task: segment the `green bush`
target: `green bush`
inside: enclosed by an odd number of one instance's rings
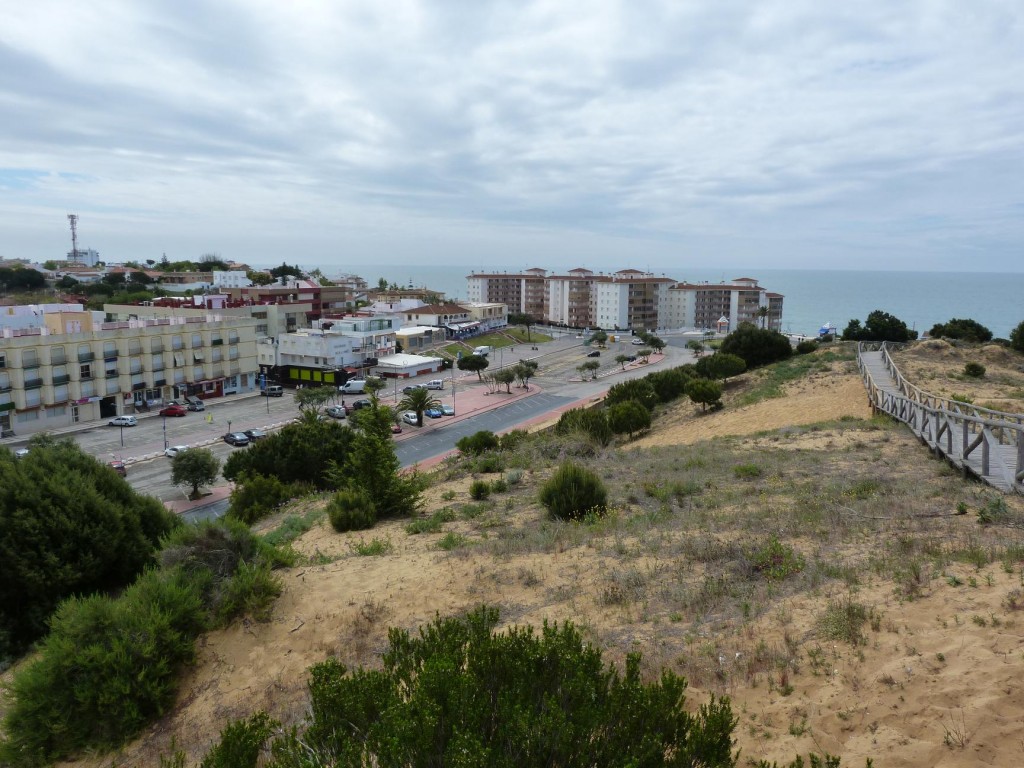
[[[667,403],[684,396],[686,384],[693,376],[692,366],[682,366],[667,370],[653,372],[644,377],[652,386],[660,402]]]
[[[932,338],[942,338],[957,339],[974,343],[984,343],[992,340],[993,334],[989,329],[972,319],[960,319],[954,318],[946,323],[934,325],[928,333]]]
[[[906,342],[917,338],[918,332],[908,329],[906,323],[898,318],[886,312],[876,310],[869,313],[863,327],[858,319],[851,319],[842,335],[843,339],[849,341],[877,341]]]
[[[964,371],[964,375],[973,378],[981,378],[985,376],[986,368],[982,364],[975,362],[969,362],[965,364]]]
[[[776,331],[758,328],[749,323],[741,323],[736,330],[729,334],[722,342],[718,352],[737,356],[744,360],[748,369],[787,359],[791,356],[793,350],[788,338]]]
[[[636,433],[651,428],[651,413],[645,406],[634,400],[627,401],[618,403],[610,407],[607,414],[608,424],[612,432],[616,434],[627,434],[631,437]]]
[[[508,483],[504,477],[500,477],[491,482],[491,491],[495,493],[502,493],[508,490]]]
[[[194,659],[194,638],[207,627],[198,579],[179,568],[168,572],[150,571],[115,600],[104,596],[69,599],[54,614],[51,632],[43,642],[39,659],[18,671],[9,687],[13,702],[3,723],[7,738],[0,746],[0,764],[31,765],[53,761],[90,747],[112,749],[140,732],[147,723],[165,713],[173,704],[181,668]]]
[[[725,380],[744,372],[747,367],[745,360],[737,355],[720,351],[712,355],[700,359],[695,365],[698,374],[709,379],[720,379]]]
[[[542,486],[539,496],[541,502],[554,518],[576,520],[590,513],[602,513],[607,505],[607,492],[599,477],[590,471],[571,462],[565,462],[559,467],[551,478]]]
[[[336,493],[328,504],[327,509],[328,518],[333,528],[338,532],[344,532],[354,530],[365,530],[373,527],[377,520],[377,512],[376,507],[372,499],[366,491],[360,488],[353,487],[340,490]]]
[[[471,498],[475,500],[480,501],[487,499],[490,495],[491,491],[491,486],[489,482],[481,480],[475,480],[471,483],[469,491]]]
[[[500,455],[496,453],[488,453],[480,456],[474,463],[473,467],[476,472],[488,474],[501,472],[504,467],[504,463]]]
[[[795,351],[800,355],[812,353],[818,349],[819,343],[814,340],[805,339],[799,342],[796,346]]]
[[[555,427],[555,435],[565,435],[577,431],[584,432],[600,445],[606,445],[610,442],[612,435],[605,411],[591,408],[575,408],[563,413],[560,417]]]
[[[456,448],[464,454],[469,455],[479,455],[487,451],[498,449],[500,445],[499,438],[491,431],[483,430],[477,432],[472,435],[460,438],[456,443]]]
[[[451,509],[447,507],[434,513],[428,517],[419,517],[408,524],[405,528],[406,532],[410,535],[414,535],[422,533],[431,533],[440,531],[442,526],[445,522],[449,522],[455,518],[455,516]]]
[[[216,616],[220,623],[227,625],[235,617],[248,616],[259,622],[265,622],[270,620],[273,604],[282,592],[281,580],[272,572],[270,563],[265,561],[241,562],[230,578],[225,581],[219,591]]]
[[[221,731],[220,742],[205,756],[200,768],[256,768],[263,746],[279,724],[263,712],[259,712],[247,719],[233,722]]]
[[[650,411],[659,401],[659,397],[652,384],[646,378],[634,379],[616,384],[609,388],[604,400],[606,407],[628,401],[637,401]]]
[[[278,477],[267,477],[260,475],[245,475],[240,478],[231,492],[228,516],[250,525],[268,516],[282,504],[293,498],[294,489],[292,484],[282,482]]]
[[[350,428],[327,419],[326,421],[306,421],[288,425],[249,446],[245,451],[233,451],[224,464],[223,477],[235,481],[245,476],[275,477],[284,483],[306,482],[321,490],[333,488],[330,472],[331,463],[344,463],[353,445],[356,433]]]
[[[500,450],[504,452],[509,452],[513,451],[521,445],[525,440],[529,438],[529,434],[526,430],[518,429],[514,429],[500,436],[499,441]]]
[[[722,386],[717,382],[706,379],[693,379],[687,385],[687,394],[693,402],[702,405],[702,410],[706,410],[709,405],[714,406],[719,406],[722,393]]]
[[[760,477],[763,473],[761,467],[752,463],[743,463],[745,464],[734,465],[733,470],[734,476],[738,479],[754,479]]]
[[[749,558],[753,570],[769,580],[774,581],[782,580],[802,571],[805,566],[804,558],[790,546],[781,542],[774,535],[767,543],[752,553]]]
[[[714,700],[690,712],[685,701],[685,680],[666,670],[652,682],[643,681],[640,654],[628,654],[623,674],[603,661],[601,651],[585,643],[573,625],[545,624],[542,630],[515,627],[497,635],[498,611],[482,607],[465,618],[438,618],[415,636],[404,630],[391,629],[381,669],[349,669],[333,658],[310,668],[310,720],[275,738],[269,749],[281,765],[554,765],[566,767],[660,765],[725,767],[734,765],[732,733],[737,721],[727,700]]]

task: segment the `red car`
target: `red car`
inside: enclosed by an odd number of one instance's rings
[[[160,416],[183,417],[187,415],[187,409],[181,405],[176,404],[170,405],[158,411]]]

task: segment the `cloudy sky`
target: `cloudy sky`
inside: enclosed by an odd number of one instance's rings
[[[105,259],[194,258],[209,252],[254,263],[326,264],[358,272],[370,264],[433,264],[613,268],[721,264],[735,267],[1024,270],[1024,5],[1018,0],[867,0],[836,4],[813,0],[629,0],[457,1],[107,0],[6,2],[0,32],[0,256],[37,259],[58,258],[71,248],[66,213],[79,214],[79,246],[96,248]]]

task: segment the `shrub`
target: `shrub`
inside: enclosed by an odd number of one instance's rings
[[[616,404],[628,401],[637,401],[650,411],[658,403],[659,398],[652,384],[646,378],[634,379],[616,384],[610,387],[605,397],[605,404],[607,408]]]
[[[519,484],[522,480],[524,474],[522,469],[515,468],[510,470],[506,473],[505,478],[509,486],[514,486]]]
[[[508,490],[508,482],[502,477],[500,477],[491,482],[491,491],[495,493],[502,493]]]
[[[230,503],[227,514],[231,517],[250,525],[268,516],[279,506],[292,498],[294,490],[292,485],[284,483],[276,477],[265,477],[261,475],[247,475],[242,477],[231,492]]]
[[[686,681],[667,670],[650,683],[643,680],[640,654],[628,654],[623,674],[603,661],[601,651],[586,643],[572,624],[545,624],[542,630],[518,626],[497,634],[498,610],[482,607],[464,618],[438,618],[416,636],[402,629],[391,629],[381,669],[349,669],[331,658],[310,668],[310,720],[276,738],[268,750],[284,765],[419,765],[428,754],[435,765],[554,765],[576,768],[587,766],[665,765],[669,755],[673,766],[729,766],[734,763],[732,733],[737,721],[727,700],[713,699],[691,713],[685,702]]]
[[[454,519],[454,514],[451,509],[447,507],[434,513],[428,517],[419,517],[408,524],[405,528],[406,532],[410,535],[416,535],[422,533],[431,533],[440,531],[443,524]]]
[[[577,431],[584,432],[601,445],[606,445],[611,441],[612,433],[607,420],[606,411],[590,408],[575,408],[563,413],[555,427],[555,434],[564,435]]]
[[[483,430],[477,432],[472,435],[460,438],[456,443],[456,448],[464,454],[469,455],[480,455],[486,451],[498,449],[500,445],[499,438],[492,432]]]
[[[908,329],[906,323],[891,314],[878,310],[869,313],[863,327],[858,319],[851,319],[841,337],[846,341],[877,341],[906,342],[917,338],[917,332]]]
[[[769,580],[782,580],[803,570],[805,563],[801,555],[788,545],[781,542],[774,535],[767,543],[750,555],[750,561],[754,571],[761,574]]]
[[[460,534],[452,532],[447,532],[437,543],[437,547],[442,550],[449,551],[460,548],[466,544],[466,538]]]
[[[282,587],[280,579],[272,573],[270,563],[262,561],[249,563],[245,562],[240,563],[231,577],[225,582],[220,590],[216,616],[221,623],[226,624],[232,619],[239,616],[251,616],[255,621],[265,622],[270,620],[273,603],[281,595]]]
[[[474,463],[474,471],[481,473],[497,473],[502,471],[503,467],[503,462],[500,456],[495,453],[481,455]]]
[[[651,415],[649,410],[640,403],[634,400],[628,400],[609,407],[607,417],[609,427],[614,434],[628,434],[631,438],[634,433],[651,428]]]
[[[743,463],[745,464],[734,465],[733,470],[734,476],[738,479],[754,479],[760,477],[763,473],[761,467],[752,463]]]
[[[491,492],[491,487],[489,482],[481,480],[475,480],[471,483],[470,490],[470,495],[472,499],[479,501],[487,499]]]
[[[519,429],[514,429],[500,436],[499,441],[500,450],[504,452],[509,452],[513,451],[525,441],[529,437],[529,433],[525,430]]]
[[[561,519],[577,520],[592,512],[602,513],[607,505],[607,493],[599,477],[590,471],[571,462],[565,462],[559,467],[551,478],[541,487],[539,499],[553,517]]]
[[[205,756],[200,768],[255,768],[264,744],[279,724],[263,712],[259,712],[246,719],[233,722],[221,731],[220,742]]]
[[[817,350],[819,346],[818,342],[814,340],[808,340],[806,339],[799,342],[796,346],[795,351],[800,355],[811,353]]]
[[[361,488],[350,487],[337,492],[327,506],[327,514],[333,528],[338,532],[344,532],[354,530],[365,530],[373,527],[377,520],[377,512],[375,504],[367,492]]]
[[[982,364],[975,362],[969,362],[965,364],[964,371],[964,375],[974,378],[981,378],[985,376],[986,368]]]
[[[684,395],[686,384],[693,377],[692,366],[682,366],[667,370],[654,372],[644,377],[652,386],[660,402],[668,403]]]
[[[993,334],[989,329],[972,319],[961,319],[953,318],[946,323],[934,325],[929,332],[930,337],[956,339],[976,343],[984,343],[992,340]]]
[[[712,355],[701,359],[694,365],[698,373],[706,378],[726,380],[730,377],[738,375],[746,370],[747,365],[744,359],[737,355],[720,351]]]
[[[353,553],[359,556],[378,556],[386,554],[391,551],[392,547],[390,540],[386,538],[382,539],[375,537],[368,542],[363,540],[356,541],[350,544],[350,548]]]
[[[789,358],[792,353],[792,347],[788,338],[776,331],[757,328],[749,323],[741,323],[738,328],[727,336],[722,342],[718,352],[737,356],[745,361],[747,368],[753,368]]]
[[[329,420],[291,424],[250,445],[245,451],[233,451],[224,463],[223,477],[234,482],[246,475],[253,476],[276,477],[284,483],[295,482],[307,482],[319,489],[331,489],[330,467],[333,462],[343,463],[352,447],[355,434],[352,429]]]

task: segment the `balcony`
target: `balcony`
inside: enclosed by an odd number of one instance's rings
[[[162,378],[156,378],[154,381],[154,386],[156,387],[160,387],[166,385],[166,379]]]
[[[43,381],[40,377],[35,379],[26,379],[24,386],[24,389],[28,390],[31,389],[37,389],[41,388],[43,384]]]
[[[132,385],[132,391],[140,391],[144,390],[148,387],[145,382],[141,382]]]
[[[66,384],[70,381],[70,375],[61,375],[59,376],[52,376],[52,382],[54,386]]]
[[[223,343],[223,339],[212,339],[211,342],[211,346],[221,346]]]
[[[77,357],[79,363],[91,362],[95,359],[95,355],[91,352],[86,353],[79,353]]]
[[[104,350],[104,362],[115,361],[119,358],[117,349],[113,350]]]
[[[40,363],[38,359],[34,358],[28,359],[23,359],[22,364],[22,368],[25,370],[35,369],[40,367]]]

